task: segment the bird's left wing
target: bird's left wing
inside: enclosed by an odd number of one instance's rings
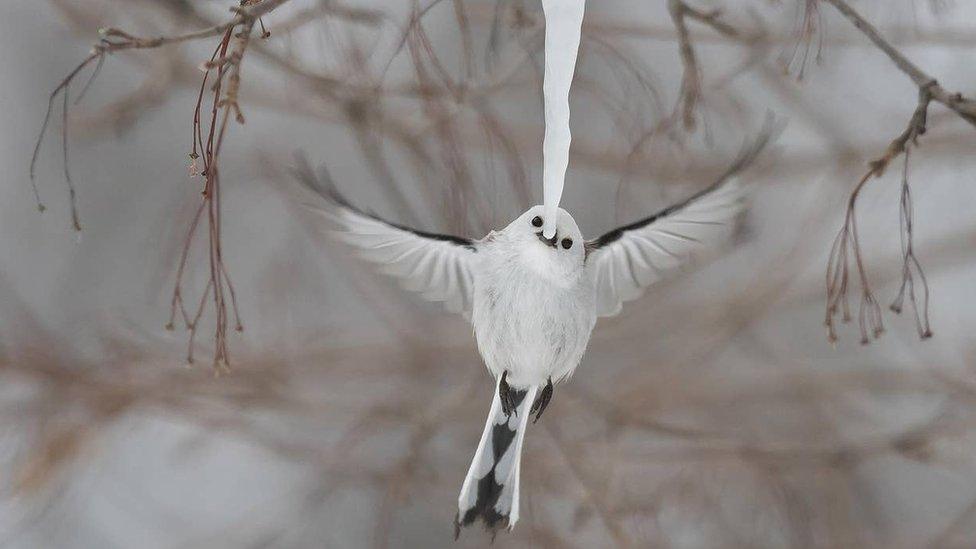
[[[337,190],[325,171],[319,179],[307,164],[303,161],[295,172],[297,177],[314,195],[314,202],[302,201],[305,207],[331,223],[330,231],[333,236],[352,247],[357,256],[379,266],[379,270],[398,279],[404,288],[421,294],[427,300],[442,302],[449,311],[470,314],[473,292],[472,265],[478,250],[476,241],[465,238],[422,231],[385,221],[377,216],[362,211],[351,205]]]
[[[595,281],[597,315],[602,316],[614,316],[621,310],[623,302],[638,298],[647,287],[663,278],[666,272],[682,265],[695,254],[719,243],[725,235],[730,234],[735,218],[743,210],[745,193],[736,175],[749,164],[765,146],[769,138],[769,133],[763,133],[715,183],[680,203],[673,205],[639,221],[620,227],[586,243],[586,264]]]

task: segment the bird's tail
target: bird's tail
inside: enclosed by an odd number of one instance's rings
[[[512,390],[517,412],[507,417],[502,408],[497,384],[485,428],[474,457],[462,486],[458,501],[458,513],[455,519],[455,539],[459,535],[461,527],[468,526],[481,519],[486,528],[493,532],[503,527],[512,528],[519,518],[519,478],[521,449],[530,413],[538,388],[533,386],[521,391]]]

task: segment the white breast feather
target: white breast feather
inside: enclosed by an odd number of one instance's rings
[[[546,254],[560,253],[532,243],[513,242],[502,233],[482,246],[475,283],[472,319],[479,349],[489,370],[497,376],[508,370],[508,381],[514,388],[545,384],[550,377],[555,382],[571,374],[582,357],[595,322],[594,293],[591,280],[581,264],[575,276],[563,277],[561,284],[541,275],[552,266],[535,262],[545,261]]]

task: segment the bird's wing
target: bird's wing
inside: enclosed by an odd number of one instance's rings
[[[702,191],[681,202],[631,224],[620,227],[586,243],[586,263],[595,281],[597,315],[612,316],[620,312],[623,302],[638,298],[647,287],[663,278],[667,272],[684,264],[695,254],[717,244],[730,233],[735,219],[744,207],[744,188],[735,176],[753,160],[768,142],[769,134],[765,132],[717,181]]]
[[[321,171],[321,177],[317,177],[305,161],[301,161],[295,172],[296,176],[313,195],[311,201],[302,201],[303,206],[330,223],[329,232],[337,239],[351,246],[357,256],[379,266],[380,271],[396,278],[406,289],[419,293],[428,300],[442,302],[450,312],[470,314],[473,292],[472,263],[478,251],[478,242],[470,239],[422,231],[385,221],[374,215],[362,211],[351,205],[337,190],[327,172]]]

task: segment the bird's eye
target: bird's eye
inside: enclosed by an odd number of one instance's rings
[[[531,222],[533,226],[537,227],[541,227],[543,224],[543,219],[539,216],[537,216],[533,218]]]
[[[570,249],[573,245],[573,240],[569,238],[564,238],[561,242],[563,248],[566,249]]]

